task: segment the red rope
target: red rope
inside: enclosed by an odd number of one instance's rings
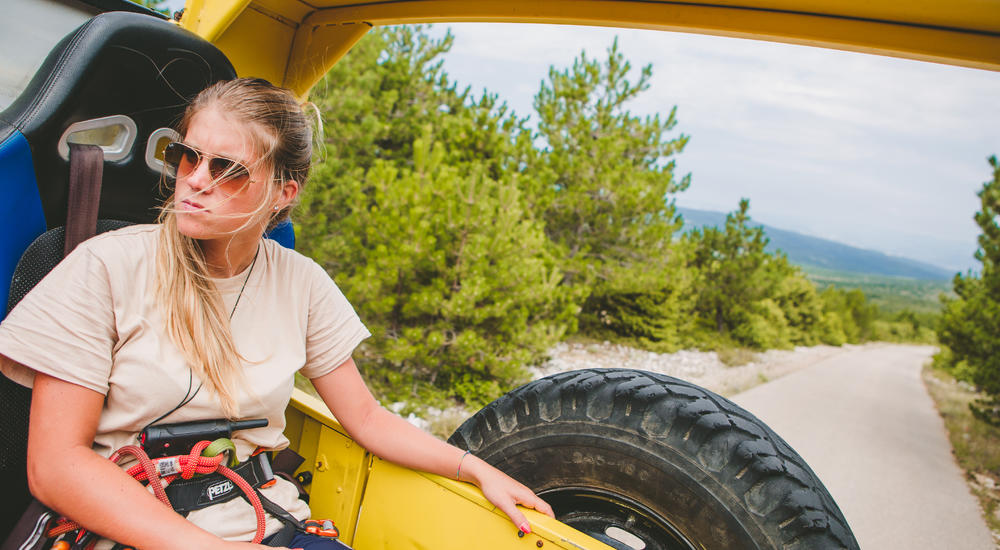
[[[124,455],[132,455],[139,463],[139,465],[145,474],[145,479],[150,481],[149,486],[151,487],[156,498],[169,507],[171,506],[162,484],[159,480],[156,468],[151,460],[142,448],[134,445],[127,445],[115,451],[109,459],[117,464]]]
[[[70,532],[74,531],[80,528],[79,524],[66,518],[59,518],[55,523],[55,524],[46,534],[48,539],[54,537]]]
[[[256,533],[252,542],[257,545],[263,540],[266,527],[266,518],[262,504],[258,496],[251,486],[247,481],[232,470],[225,466],[219,465],[218,472],[232,481],[243,490],[255,511],[257,523]]]
[[[123,447],[115,452],[109,459],[116,463],[127,454],[133,456],[139,463],[127,469],[127,473],[138,481],[147,481],[157,498],[167,506],[171,506],[164,487],[178,477],[189,479],[196,474],[207,474],[218,472],[239,487],[247,497],[255,512],[257,523],[255,536],[252,542],[258,545],[264,537],[266,526],[266,518],[263,506],[254,488],[243,478],[222,464],[226,457],[222,454],[212,457],[204,457],[200,454],[211,442],[201,441],[194,446],[189,454],[151,460],[141,447],[132,445]],[[61,517],[47,533],[49,538],[80,529],[79,523]],[[166,461],[172,461],[176,463],[163,469],[176,472],[162,477],[157,465]]]

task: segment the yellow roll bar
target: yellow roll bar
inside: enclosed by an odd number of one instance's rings
[[[231,59],[240,75],[264,77],[304,95],[372,26],[432,22],[509,22],[588,25],[663,30],[746,38],[832,48],[1000,71],[1000,0],[717,0],[713,1],[559,0],[412,0],[382,1],[314,0],[307,3],[296,0],[189,0],[180,24],[216,44]]]

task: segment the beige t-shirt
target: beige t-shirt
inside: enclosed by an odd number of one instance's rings
[[[4,368],[4,375],[29,387],[37,370],[106,395],[93,449],[105,457],[122,446],[136,443],[138,433],[148,424],[177,405],[199,385],[183,358],[164,331],[163,318],[155,301],[154,281],[159,225],[138,225],[99,235],[81,244],[30,292],[0,325],[0,353],[23,365]],[[241,462],[256,448],[279,449],[286,447],[284,411],[292,393],[294,372],[300,372],[310,379],[326,374],[350,358],[354,348],[370,334],[342,293],[322,268],[307,257],[264,238],[253,266],[234,277],[215,281],[232,316],[231,327],[238,350],[249,361],[244,363],[245,383],[239,392],[240,418],[268,418],[268,427],[236,432],[233,437]],[[242,497],[188,514],[192,522],[226,539],[251,540],[256,524],[253,510]],[[160,422],[176,422],[223,417],[216,396],[203,388],[192,400]],[[300,519],[308,517],[308,508],[291,484],[281,479],[262,493]],[[278,520],[268,519],[268,535],[280,528]]]

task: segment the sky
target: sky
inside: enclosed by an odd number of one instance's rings
[[[750,216],[762,223],[958,270],[979,267],[973,257],[979,228],[971,218],[980,207],[976,193],[993,174],[986,158],[1000,151],[1000,73],[870,55],[742,39],[653,31],[564,26],[473,24],[437,25],[436,34],[450,28],[456,40],[443,65],[452,79],[478,93],[485,89],[497,95],[520,115],[533,115],[532,101],[551,65],[564,70],[584,50],[589,58],[603,59],[615,36],[636,77],[641,66],[652,63],[651,87],[628,107],[635,114],[667,113],[677,105],[677,124],[673,134],[691,136],[686,149],[676,158],[678,175],[692,173],[692,187],[676,196],[678,206],[717,211],[734,211],[741,197],[750,198]]]
[[[691,136],[686,149],[676,158],[678,175],[692,174],[691,188],[675,197],[678,206],[726,212],[736,209],[740,198],[750,198],[750,215],[760,223],[930,263],[955,271],[979,268],[973,257],[979,228],[971,218],[980,207],[976,193],[992,173],[986,157],[1000,152],[1000,73],[864,54],[751,40],[645,30],[518,24],[464,23],[434,26],[431,31],[439,35],[450,29],[456,41],[444,60],[444,68],[458,85],[496,94],[521,116],[533,116],[532,100],[551,66],[564,70],[584,50],[590,58],[603,59],[614,38],[636,74],[643,65],[652,64],[651,87],[628,107],[636,115],[667,113],[676,105],[678,123],[673,134]],[[183,5],[182,0],[168,0],[167,6]]]

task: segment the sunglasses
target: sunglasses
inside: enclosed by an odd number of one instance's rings
[[[203,152],[187,144],[180,142],[170,142],[165,146],[163,158],[168,176],[175,178],[188,176],[196,170],[202,160],[207,160],[210,177],[217,182],[230,181],[249,177],[249,170],[240,162],[224,157],[212,155]]]

